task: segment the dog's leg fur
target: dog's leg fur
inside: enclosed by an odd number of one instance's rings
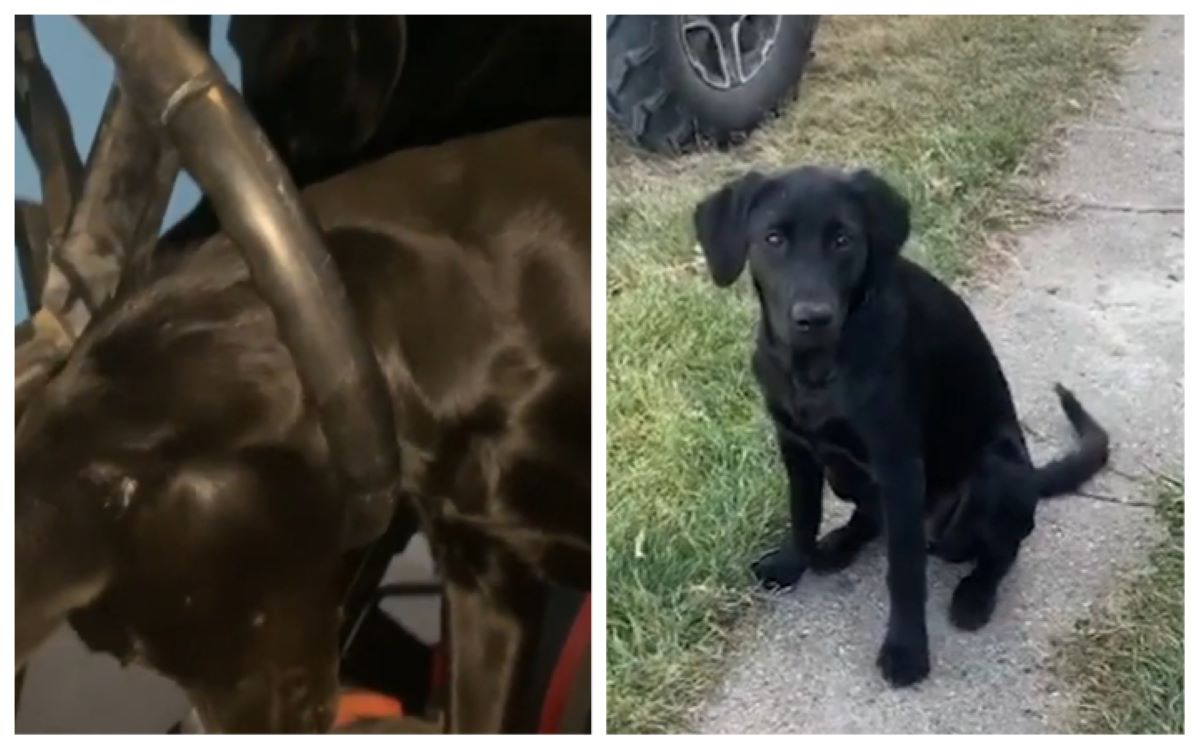
[[[518,612],[485,587],[465,586],[449,583],[446,590],[449,619],[450,668],[449,722],[448,731],[455,734],[468,733],[532,732],[536,730],[536,717],[523,713],[522,688],[528,675],[530,659],[539,631],[535,616],[525,608]],[[530,594],[538,587],[534,581],[528,581]]]
[[[925,614],[926,594],[926,549],[923,524],[923,509],[925,497],[924,464],[919,458],[909,457],[881,461],[880,482],[885,499],[883,503],[888,563],[887,578],[890,608],[886,637],[878,658],[879,665],[885,678],[896,687],[910,685],[926,677],[930,668]]]
[[[814,553],[817,536],[822,518],[824,477],[822,469],[809,450],[787,435],[782,429],[777,434],[779,447],[788,476],[791,537],[778,549],[767,553],[752,564],[752,570],[760,582],[769,589],[793,586],[800,578]]]

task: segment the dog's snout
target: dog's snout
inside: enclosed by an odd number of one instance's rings
[[[832,306],[824,303],[798,302],[792,305],[790,309],[790,316],[793,323],[802,330],[819,330],[827,327],[833,322],[834,314]]]

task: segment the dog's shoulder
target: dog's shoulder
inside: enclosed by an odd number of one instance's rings
[[[920,349],[971,349],[984,335],[974,315],[964,299],[944,281],[916,263],[903,259],[896,267],[895,281],[904,305],[908,327],[907,338]]]
[[[965,308],[965,304],[959,295],[942,280],[922,266],[906,258],[899,258],[896,264],[894,276],[895,282],[909,309],[925,317],[936,315],[953,315]]]
[[[925,406],[947,419],[955,419],[966,411],[977,415],[985,412],[993,418],[1011,419],[1013,411],[1007,383],[997,356],[982,327],[965,299],[947,284],[916,264],[906,263],[898,269],[897,278],[907,308],[906,352],[909,367],[923,386]]]

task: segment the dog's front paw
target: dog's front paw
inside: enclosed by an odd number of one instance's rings
[[[877,663],[885,679],[894,687],[904,687],[913,685],[927,677],[930,670],[929,654],[927,644],[912,644],[889,640],[884,643],[878,657]]]
[[[793,586],[801,577],[806,567],[805,563],[794,549],[788,546],[767,553],[751,564],[751,570],[763,588],[770,590],[775,590]]]

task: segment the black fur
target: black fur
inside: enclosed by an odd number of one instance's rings
[[[356,559],[337,547],[343,505],[321,431],[273,320],[230,241],[220,234],[193,252],[160,258],[145,280],[124,290],[80,340],[66,365],[29,406],[16,429],[18,664],[66,615],[92,646],[147,663],[183,684],[213,730],[309,730],[327,728],[337,679],[339,607]],[[544,121],[430,148],[399,153],[307,189],[302,197],[320,225],[390,389],[403,465],[398,515],[421,525],[447,584],[450,647],[449,728],[454,731],[532,731],[537,723],[521,693],[530,678],[549,583],[590,589],[590,484],[589,127],[587,121]]]
[[[1057,385],[1059,399],[1078,436],[1076,450],[1042,468],[1032,465],[1003,372],[986,338],[966,304],[943,283],[898,254],[910,233],[907,201],[882,179],[866,170],[850,174],[808,167],[767,178],[755,172],[720,189],[697,206],[694,222],[716,284],[726,287],[748,263],[762,314],[752,366],[773,421],[789,482],[791,531],[784,545],[752,565],[757,578],[767,587],[791,586],[810,568],[818,573],[849,566],[864,545],[883,532],[887,545],[890,616],[878,663],[886,679],[897,686],[922,680],[930,671],[925,615],[927,551],[950,560],[976,563],[954,593],[950,617],[962,629],[980,628],[992,615],[998,584],[1015,560],[1021,541],[1032,531],[1038,498],[1074,491],[1107,463],[1109,437],[1066,388]],[[824,484],[856,506],[850,522],[818,539]]]

